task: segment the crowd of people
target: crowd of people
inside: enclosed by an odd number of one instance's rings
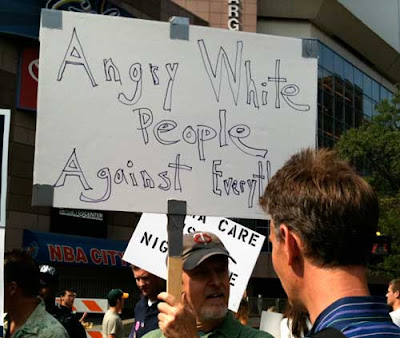
[[[400,280],[394,280],[389,283],[386,302],[383,297],[371,296],[368,288],[366,267],[377,228],[379,213],[377,196],[367,182],[356,173],[348,163],[339,159],[333,151],[307,149],[293,155],[271,179],[260,202],[261,206],[271,216],[271,223],[269,240],[272,244],[272,260],[274,268],[288,297],[289,306],[286,323],[290,337],[387,337],[400,336]],[[216,234],[198,232],[184,235],[183,246],[182,294],[179,299],[165,292],[165,284],[161,279],[136,266],[131,267],[142,296],[135,308],[135,319],[130,335],[135,338],[178,337],[232,337],[243,338],[273,337],[268,333],[254,329],[240,322],[228,309],[229,289],[228,261],[232,257]],[[67,300],[74,297],[74,290],[65,290],[65,299],[60,307],[55,307],[52,279],[56,275],[49,266],[37,267],[29,255],[18,249],[5,254],[5,309],[9,317],[6,337],[79,337],[77,331],[72,331],[79,319],[73,315]],[[119,338],[124,336],[120,313],[128,294],[119,289],[112,289],[107,296],[110,307],[104,316],[102,328],[104,338]],[[202,236],[206,236],[208,241],[200,240]],[[394,310],[389,313],[388,305]],[[38,298],[39,289],[42,297]]]

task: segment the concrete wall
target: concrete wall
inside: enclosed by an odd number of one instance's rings
[[[384,40],[400,53],[400,0],[383,0],[379,1],[375,0],[364,0],[360,1],[348,0],[337,0]]]

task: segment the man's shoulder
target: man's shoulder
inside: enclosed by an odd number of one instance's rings
[[[121,317],[115,312],[110,309],[109,309],[105,312],[104,317],[104,318],[111,319],[117,319]]]
[[[135,312],[138,309],[146,308],[147,306],[147,298],[142,296],[141,296],[139,300],[135,305]]]
[[[241,324],[240,323],[241,327],[240,334],[239,333],[238,338],[273,338],[273,336],[267,332],[258,330],[248,326]]]
[[[57,337],[64,338],[69,337],[69,336],[66,330],[62,324],[54,317],[50,314],[46,312],[41,316],[41,317],[40,321],[35,321],[35,324],[38,334],[39,337],[47,338],[48,337]]]
[[[233,315],[231,312],[226,317],[222,324],[215,330],[228,337],[233,336],[240,338],[273,338],[273,336],[266,332],[258,330],[246,325],[241,324]]]
[[[160,338],[164,337],[164,336],[161,330],[160,329],[156,329],[156,330],[151,331],[147,333],[143,336],[141,337],[144,338]]]

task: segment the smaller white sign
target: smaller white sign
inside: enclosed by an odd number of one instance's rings
[[[283,319],[283,314],[269,311],[262,311],[261,317],[260,320],[260,331],[268,332],[269,333],[274,337],[281,337],[280,327],[282,319]]]
[[[217,235],[223,243],[236,263],[229,260],[230,280],[230,290],[229,309],[235,312],[238,310],[241,300],[256,262],[266,237],[254,231],[228,219],[215,217],[197,216],[186,216],[185,222],[184,233],[185,234],[197,231],[206,231],[211,232]],[[140,267],[162,278],[167,279],[167,266],[166,266],[168,251],[167,226],[167,216],[164,214],[148,214],[144,213],[141,218],[132,236],[123,256],[123,260]]]

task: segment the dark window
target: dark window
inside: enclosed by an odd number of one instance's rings
[[[354,115],[354,110],[353,106],[349,104],[345,104],[345,122],[347,127],[351,128],[351,127],[355,127],[354,120],[355,122]],[[345,128],[347,129],[349,128]]]
[[[370,118],[372,115],[372,102],[368,97],[364,95],[363,98],[363,111],[364,115]]]
[[[345,61],[344,64],[344,69],[345,79],[351,83],[353,83],[353,67],[349,62]]]
[[[336,96],[340,96],[342,98],[344,94],[344,81],[340,78],[335,76],[335,94]]]
[[[332,73],[326,70],[323,70],[323,85],[322,83],[323,88],[325,91],[333,93],[333,80],[334,78]]]
[[[53,208],[51,214],[51,218],[50,231],[60,233],[75,235],[105,238],[107,237],[107,228],[106,215],[104,211],[69,209],[59,209]]]
[[[348,81],[346,81],[345,84],[345,93],[344,98],[347,104],[349,104],[353,105],[354,87],[352,83]]]
[[[372,82],[371,78],[366,75],[364,75],[363,78],[363,88],[364,94],[369,96],[370,97],[371,97],[372,87]]]
[[[331,115],[325,114],[324,113],[324,118],[323,129],[325,133],[332,137],[333,135],[333,119]]]
[[[344,60],[339,55],[335,54],[334,57],[334,70],[335,74],[341,77],[342,79],[344,76]]]
[[[374,101],[379,102],[380,96],[380,86],[376,81],[372,80],[372,96],[371,96]]]
[[[327,47],[323,45],[322,46],[322,65],[328,70],[332,72],[334,69],[334,54],[332,50]]]
[[[359,70],[356,68],[354,68],[354,83],[356,87],[358,87],[362,92],[363,86],[363,73]]]

